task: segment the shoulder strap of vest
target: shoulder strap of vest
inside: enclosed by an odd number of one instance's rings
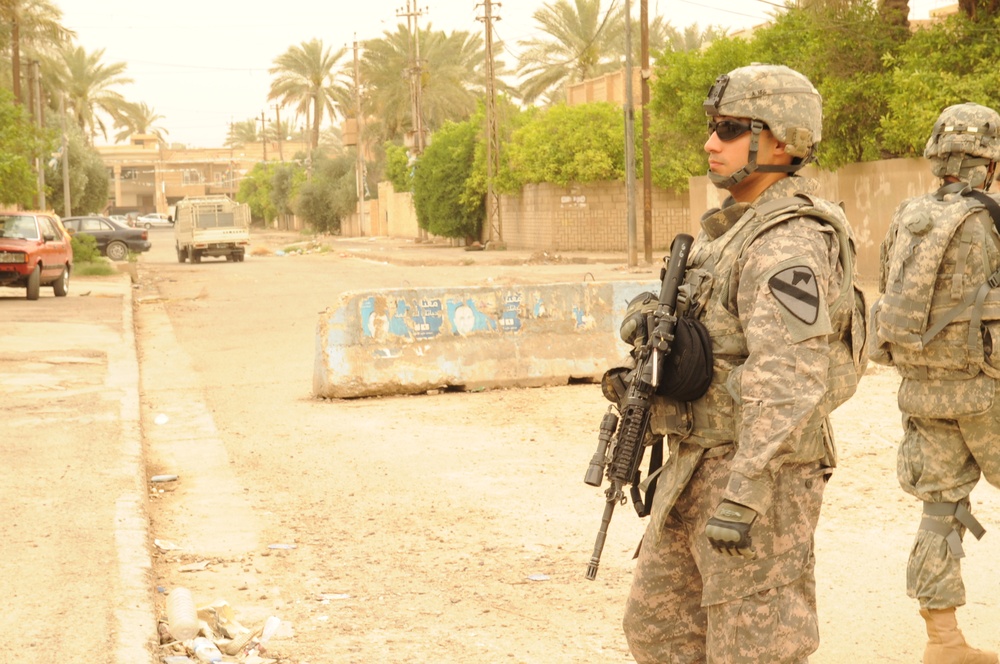
[[[1000,233],[1000,206],[995,199],[982,191],[977,189],[971,189],[964,195],[974,198],[983,204],[989,212],[998,233]]]

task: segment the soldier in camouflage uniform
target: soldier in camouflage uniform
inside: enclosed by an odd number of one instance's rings
[[[754,64],[718,77],[703,105],[710,123],[706,148],[711,182],[729,193],[721,208],[706,212],[689,259],[685,281],[692,291],[689,313],[704,323],[711,336],[713,377],[706,395],[689,403],[656,396],[651,413],[651,430],[665,438],[670,455],[659,475],[649,523],[642,541],[622,626],[637,663],[803,663],[819,644],[814,572],[814,536],[826,483],[837,458],[828,414],[853,394],[866,363],[864,301],[854,284],[855,249],[850,226],[840,207],[813,195],[818,183],[795,173],[810,161],[822,134],[821,96],[805,76],[784,66]]]
[[[907,565],[907,595],[917,599],[928,634],[924,663],[998,664],[998,655],[969,647],[957,625],[956,608],[966,603],[959,559],[964,556],[962,539],[967,529],[979,539],[985,531],[971,512],[970,493],[983,474],[992,485],[1000,487],[1000,399],[995,397],[1000,387],[1000,254],[1000,205],[983,191],[989,190],[1000,155],[1000,115],[992,109],[967,102],[943,110],[924,149],[934,174],[942,178],[942,186],[936,192],[904,201],[897,209],[881,249],[880,297],[872,312],[872,361],[896,366],[902,377],[898,397],[904,431],[898,452],[898,479],[903,490],[923,501],[923,513]]]

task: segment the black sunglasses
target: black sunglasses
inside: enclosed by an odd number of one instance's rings
[[[751,124],[729,119],[717,121],[713,120],[709,121],[708,126],[710,137],[712,133],[716,133],[721,141],[728,142],[734,140],[752,129]]]

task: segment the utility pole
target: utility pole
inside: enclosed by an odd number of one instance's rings
[[[266,133],[266,118],[265,111],[261,111],[261,124],[262,122],[261,138],[263,154],[263,161],[266,162],[267,160],[267,153],[266,144],[267,140]]]
[[[363,235],[365,226],[365,163],[363,150],[361,100],[359,68],[358,45],[356,36],[353,44],[354,64],[354,75],[355,105],[357,133],[356,144],[357,159],[356,168],[356,176],[359,216],[359,228]]]
[[[60,92],[60,109],[62,132],[62,172],[63,188],[64,208],[63,217],[72,216],[69,170],[69,156],[68,135],[66,126],[65,103],[65,94]]]
[[[648,0],[640,0],[641,62],[641,138],[643,173],[643,196],[644,252],[645,262],[649,264],[653,263],[652,248],[652,198],[651,163],[649,141],[650,118],[649,111],[650,94],[649,81],[650,75],[648,9]]]
[[[17,103],[23,105],[23,98],[21,86],[21,78],[22,74],[21,69],[20,46],[20,31],[19,12],[15,10],[12,13],[11,42],[12,57],[11,55],[13,77],[12,75],[12,90]]]
[[[276,114],[277,139],[278,143],[279,161],[284,162],[283,156],[282,139],[283,129],[280,120],[280,105],[276,104],[274,106]]]
[[[397,10],[397,16],[406,16],[408,31],[411,36],[410,64],[409,73],[411,100],[411,122],[414,135],[411,149],[413,158],[419,158],[425,148],[425,141],[422,116],[421,91],[421,68],[419,50],[419,16],[423,13],[417,6],[417,0],[407,0],[406,10]],[[426,229],[418,228],[417,242],[422,242],[428,239]]]
[[[408,31],[411,36],[409,60],[410,61],[409,76],[411,99],[411,123],[414,134],[413,145],[414,155],[419,156],[424,151],[425,143],[422,115],[421,90],[421,69],[419,46],[419,18],[424,12],[417,7],[416,0],[407,0],[405,11],[403,9],[397,10],[397,16],[406,16]]]
[[[42,110],[39,61],[34,59],[31,64],[34,104],[34,113],[36,125],[40,130],[42,126]],[[38,210],[46,210],[45,181],[45,163],[40,156],[36,160],[37,176],[38,198]]]
[[[484,16],[476,19],[484,21],[486,54],[486,108],[487,136],[486,147],[487,181],[486,211],[488,231],[487,248],[504,249],[502,215],[499,195],[496,190],[494,181],[499,169],[499,143],[496,101],[496,79],[493,52],[493,32],[492,21],[501,18],[492,14],[492,0],[486,0],[482,3],[484,8]],[[497,7],[502,5],[497,1]]]
[[[624,115],[625,119],[625,160],[626,182],[628,266],[633,268],[638,264],[637,255],[637,241],[635,191],[634,117],[632,79],[631,1],[625,0],[625,87]]]

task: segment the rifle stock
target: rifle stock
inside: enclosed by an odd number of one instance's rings
[[[693,239],[690,235],[679,234],[673,240],[668,261],[661,273],[661,287],[657,306],[653,313],[645,343],[636,354],[636,364],[624,396],[617,406],[618,416],[611,406],[602,420],[598,447],[586,473],[585,484],[600,487],[605,472],[611,484],[605,492],[606,502],[593,553],[586,572],[587,579],[595,580],[609,526],[616,504],[625,502],[624,486],[638,485],[652,398],[660,381],[663,359],[669,354],[677,321],[675,314],[679,288],[684,278],[688,256]],[[645,508],[640,501],[635,501],[635,509],[640,516],[645,515]]]

